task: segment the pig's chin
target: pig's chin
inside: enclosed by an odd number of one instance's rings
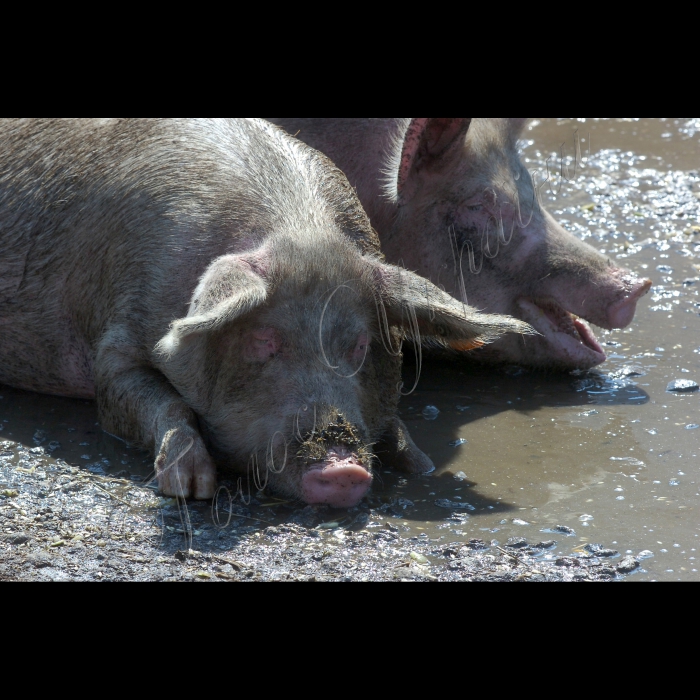
[[[309,504],[325,504],[340,508],[348,508],[357,505],[368,491],[372,482],[372,476],[359,460],[356,455],[342,446],[329,449],[326,458],[322,461],[309,464],[302,478],[302,499]]]
[[[605,361],[606,355],[596,337],[586,322],[567,311],[553,300],[518,299],[517,303],[522,313],[522,318],[530,324],[543,336],[542,340],[546,342],[553,361],[574,368],[586,369],[597,365]]]

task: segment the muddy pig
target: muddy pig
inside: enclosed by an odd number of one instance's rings
[[[649,290],[651,282],[613,264],[591,247],[564,230],[540,204],[532,181],[517,152],[517,141],[527,120],[522,118],[318,118],[275,118],[270,120],[326,154],[347,174],[380,237],[382,249],[389,262],[400,263],[426,277],[455,297],[489,313],[509,314],[527,321],[541,333],[537,338],[508,336],[470,356],[487,361],[566,369],[589,368],[606,360],[605,352],[584,319],[606,329],[626,327],[632,320],[638,299]]]
[[[329,159],[265,121],[247,120],[7,120],[0,122],[0,382],[28,390],[96,400],[103,429],[154,451],[159,486],[165,494],[209,498],[216,492],[216,465],[245,472],[256,489],[268,484],[281,495],[308,502],[352,507],[371,486],[373,458],[412,472],[430,471],[432,462],[414,444],[395,412],[400,392],[401,341],[407,335],[442,345],[473,347],[509,332],[533,332],[526,324],[507,317],[480,315],[418,276],[383,262],[374,232],[354,192]]]

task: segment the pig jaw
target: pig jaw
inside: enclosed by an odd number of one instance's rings
[[[285,411],[275,430],[269,426],[273,416],[268,414],[248,424],[249,434],[257,445],[265,445],[248,451],[240,448],[247,440],[242,434],[222,440],[222,430],[201,421],[201,427],[212,455],[219,466],[230,472],[248,472],[248,485],[260,489],[267,488],[278,496],[311,504],[325,504],[340,508],[348,508],[357,505],[370,489],[373,480],[371,464],[374,457],[368,446],[370,432],[361,417],[356,416],[357,421],[350,422],[337,409],[322,405],[304,406],[299,411]]]
[[[358,456],[342,445],[338,445],[329,449],[326,458],[322,461],[310,464],[302,478],[302,499],[309,504],[326,504],[334,507],[345,508],[352,507],[358,504],[368,491],[372,482],[372,476],[359,460]]]
[[[556,303],[550,301],[519,299],[517,303],[520,310],[520,316],[534,327],[542,336],[541,342],[546,344],[549,363],[571,368],[588,369],[605,361],[606,355],[589,326],[582,320],[573,316]]]

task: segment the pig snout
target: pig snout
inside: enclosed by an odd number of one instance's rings
[[[605,353],[594,333],[585,321],[589,322],[606,329],[623,328],[631,322],[635,314],[637,302],[651,288],[651,280],[643,279],[622,268],[608,268],[602,276],[577,284],[563,276],[542,286],[543,295],[517,299],[521,316],[537,329],[548,346],[549,360],[558,359],[563,365],[587,368],[599,364],[606,359]]]
[[[561,285],[565,288],[554,290],[553,296],[568,311],[582,317],[600,327],[607,329],[623,328],[630,324],[635,314],[637,302],[650,289],[652,282],[648,279],[643,279],[623,268],[612,268],[606,275],[574,290],[569,289],[566,282]]]
[[[372,483],[371,462],[371,453],[367,448],[364,433],[364,427],[346,419],[342,413],[331,407],[317,407],[317,422],[313,431],[306,435],[297,452],[297,459],[302,469],[300,482],[302,499],[309,504],[325,504],[335,507],[352,507],[358,504],[368,491]]]
[[[651,280],[647,279],[641,279],[629,274],[625,274],[621,277],[621,281],[627,288],[627,294],[624,298],[610,306],[607,311],[607,324],[600,324],[607,328],[623,328],[630,324],[635,314],[637,301],[648,292],[652,284]]]
[[[304,501],[310,504],[325,504],[337,507],[352,507],[358,504],[367,492],[372,482],[372,476],[362,464],[357,455],[343,446],[334,446],[328,450],[326,458],[321,461],[310,464],[302,478],[302,493]]]

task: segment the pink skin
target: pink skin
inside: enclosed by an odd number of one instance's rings
[[[587,286],[577,289],[571,286],[567,280],[559,280],[543,289],[543,295],[536,298],[520,298],[517,302],[523,318],[539,331],[548,342],[552,352],[564,361],[583,367],[595,366],[605,361],[606,356],[594,333],[580,315],[604,329],[625,328],[633,320],[637,302],[651,288],[651,280],[639,278],[623,268],[611,268],[606,277],[601,280],[595,294]]]
[[[605,329],[624,328],[632,321],[636,308],[636,303],[651,288],[651,280],[641,279],[627,269],[610,267],[606,270],[605,274],[589,281],[586,285],[576,286],[575,282],[560,277],[550,284],[544,283],[538,296],[545,298],[552,298],[568,312],[580,316]]]
[[[639,279],[628,273],[627,271],[621,270],[624,274],[622,280],[629,288],[628,296],[617,302],[608,308],[608,328],[623,328],[630,324],[633,319],[636,309],[636,304],[639,299],[648,292],[651,286],[651,281],[647,279]]]
[[[248,348],[248,354],[251,359],[263,361],[274,355],[278,354],[282,348],[282,344],[279,332],[275,328],[269,327],[255,329],[251,333]],[[358,337],[356,345],[351,354],[351,359],[353,363],[359,363],[363,362],[369,349],[369,339],[368,334],[363,332]]]
[[[325,461],[311,464],[302,478],[302,490],[303,500],[309,504],[326,504],[340,508],[348,508],[357,505],[366,494],[372,482],[372,476],[361,464],[355,455],[343,446],[336,446],[329,450]]]

